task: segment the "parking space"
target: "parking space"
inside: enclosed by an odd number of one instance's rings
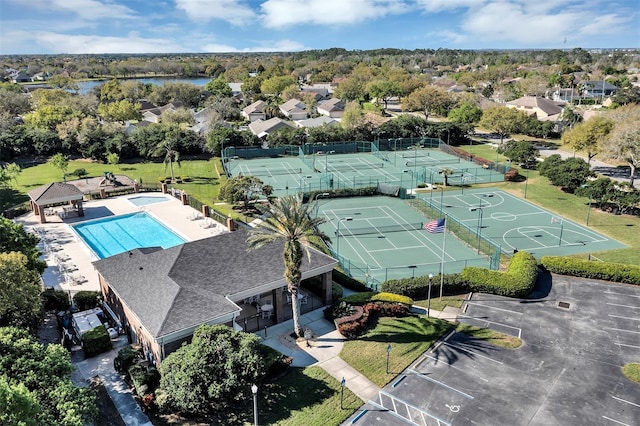
[[[630,362],[640,362],[640,288],[553,275],[549,288],[535,292],[536,298],[513,299],[490,295],[476,294],[467,303],[460,321],[501,331],[522,338],[524,345],[516,350],[503,349],[461,334],[454,334],[424,355],[381,391],[377,398],[348,420],[346,424],[383,425],[389,424],[446,425],[466,424],[487,425],[640,425],[640,386],[622,376],[621,367]]]

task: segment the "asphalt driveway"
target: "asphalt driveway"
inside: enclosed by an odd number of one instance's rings
[[[640,362],[640,288],[563,276],[544,276],[535,291],[528,299],[514,299],[477,293],[468,301],[459,321],[493,329],[523,338],[523,347],[513,350],[504,349],[458,334],[452,335],[435,349],[426,353],[380,392],[378,397],[349,419],[346,424],[381,425],[468,425],[640,425],[640,386],[622,376],[621,367],[628,362]]]

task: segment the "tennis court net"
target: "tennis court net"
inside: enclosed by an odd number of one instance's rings
[[[414,152],[412,153],[403,153],[402,156],[404,158],[424,158],[429,157],[429,154],[427,153]]]
[[[346,171],[358,169],[368,169],[383,168],[385,163],[368,163],[354,162],[352,163],[342,163],[338,164],[334,163],[329,163],[327,168],[323,168],[323,170],[327,171],[335,171],[339,170]]]
[[[415,223],[393,224],[388,225],[374,226],[342,228],[336,231],[336,236],[351,236],[373,234],[381,234],[393,232],[411,231],[423,229],[424,223],[422,222],[417,222]]]
[[[444,159],[440,160],[434,159],[428,159],[417,159],[410,161],[408,161],[404,164],[407,166],[436,166],[447,164],[456,164],[461,162],[460,158],[450,159]]]
[[[254,169],[246,171],[242,171],[243,175],[266,176],[276,175],[297,174],[302,174],[302,168],[282,169],[265,169],[259,170]]]

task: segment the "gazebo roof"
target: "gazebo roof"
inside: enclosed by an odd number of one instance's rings
[[[67,183],[53,182],[28,192],[28,194],[32,201],[39,206],[66,202],[76,200],[83,200],[83,193],[75,186]]]

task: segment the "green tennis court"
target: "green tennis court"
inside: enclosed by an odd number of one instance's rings
[[[626,246],[588,228],[554,214],[544,209],[501,190],[487,189],[470,190],[445,192],[437,191],[427,195],[421,195],[420,199],[410,201],[419,209],[421,204],[433,207],[435,211],[445,212],[455,220],[468,228],[478,236],[494,241],[504,253],[511,254],[515,250],[528,251],[538,258],[545,255],[571,255],[622,248]]]
[[[401,278],[439,273],[444,266],[444,273],[460,272],[466,265],[489,267],[490,261],[486,256],[480,255],[470,246],[462,242],[449,233],[429,233],[424,228],[424,224],[431,221],[404,201],[397,198],[379,196],[329,199],[317,199],[317,214],[326,218],[327,222],[320,228],[332,238],[331,253],[340,260],[342,265],[352,277],[362,280],[374,288],[387,279]]]

